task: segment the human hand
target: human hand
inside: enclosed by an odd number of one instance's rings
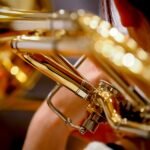
[[[24,150],[29,149],[31,150],[34,149],[38,150],[43,149],[54,149],[61,150],[65,149],[68,138],[72,130],[70,127],[66,126],[64,122],[51,110],[50,109],[46,103],[47,102],[44,102],[35,114],[30,124],[25,142],[23,148]],[[73,123],[78,124],[85,118],[86,114],[86,109],[87,102],[84,100],[80,98],[66,88],[62,87],[55,95],[52,99],[54,105],[63,113],[74,121]],[[95,87],[97,83],[98,83],[100,79],[104,79],[104,74],[89,60],[85,60],[78,69],[80,73],[84,75],[87,80],[91,82]],[[56,142],[59,141],[59,143]]]

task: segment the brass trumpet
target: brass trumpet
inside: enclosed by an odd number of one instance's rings
[[[47,97],[49,107],[62,119],[68,124],[83,133],[87,131],[94,132],[102,117],[105,117],[107,122],[117,131],[147,138],[150,138],[150,126],[149,122],[150,116],[149,112],[150,108],[149,93],[142,88],[141,84],[146,87],[150,87],[150,59],[149,54],[144,51],[134,40],[127,35],[124,35],[108,23],[97,16],[88,12],[81,10],[69,13],[63,10],[52,13],[26,12],[12,10],[0,9],[1,22],[10,22],[10,26],[14,32],[13,36],[3,35],[1,39],[3,46],[1,49],[5,47],[11,51],[15,52],[18,56],[38,70],[55,81],[59,84]],[[59,88],[61,86],[65,86],[83,99],[88,101],[90,105],[88,109],[90,115],[81,126],[74,125],[71,119],[67,117],[56,108],[51,101],[51,98]],[[86,55],[80,59],[76,66],[80,65],[84,61],[85,57],[90,57],[94,63],[101,64],[102,68],[108,75],[110,79],[110,84],[104,81],[100,81],[98,88],[93,85],[81,75],[78,72],[66,59],[64,56],[80,56],[82,55]],[[16,26],[12,26],[15,21],[25,22],[30,24],[33,28],[22,28],[20,23],[17,28]],[[34,26],[37,22],[38,26]],[[129,76],[131,80],[129,81]]]

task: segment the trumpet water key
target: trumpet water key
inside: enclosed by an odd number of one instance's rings
[[[14,37],[9,37],[5,34],[1,39],[3,46],[10,50],[15,52],[18,56],[38,70],[57,82],[59,85],[47,97],[49,107],[62,119],[69,125],[78,129],[81,133],[85,133],[87,131],[94,132],[100,122],[101,122],[102,118],[106,121],[117,131],[146,138],[150,138],[150,106],[149,93],[144,89],[150,87],[150,59],[149,54],[144,51],[134,40],[127,35],[121,33],[107,22],[103,20],[99,17],[90,13],[80,10],[76,12],[71,12],[69,13],[63,10],[57,12],[51,13],[25,12],[9,10],[5,12],[2,8],[0,12],[3,17],[0,21],[2,22],[9,21],[12,23],[17,20],[22,20],[26,22],[40,21],[38,28],[24,29],[20,27],[10,29],[17,33]],[[75,125],[71,119],[60,112],[53,104],[51,100],[52,96],[56,93],[60,86],[65,86],[90,104],[87,109],[89,112],[89,116],[82,125]],[[104,81],[100,81],[98,88],[93,85],[78,72],[63,56],[80,56],[85,55],[91,59],[95,63],[100,64],[102,70],[108,74],[110,83]],[[45,26],[42,25],[43,22]]]

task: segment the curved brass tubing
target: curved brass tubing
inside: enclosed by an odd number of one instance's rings
[[[13,49],[20,57],[38,70],[57,82],[66,87],[82,98],[89,101],[93,108],[90,116],[83,125],[86,130],[93,132],[99,122],[100,117],[102,112],[104,112],[106,119],[111,126],[116,130],[126,131],[139,136],[149,138],[149,132],[150,128],[149,121],[149,113],[150,107],[149,92],[145,91],[142,87],[150,87],[150,56],[141,48],[138,45],[132,38],[119,32],[116,28],[112,27],[109,23],[94,15],[80,10],[77,12],[68,13],[63,10],[55,13],[38,13],[28,12],[26,13],[18,11],[6,11],[1,10],[0,12],[4,17],[0,21],[31,20],[38,20],[44,22],[48,21],[48,25],[47,28],[40,26],[43,32],[40,35],[39,31],[35,32],[26,32],[25,35],[20,34],[19,36],[13,37],[6,39],[2,38],[1,41],[5,43],[4,46],[12,50]],[[69,56],[72,55],[81,55],[85,54],[92,59],[94,63],[100,64],[109,77],[112,84],[112,86],[104,82],[101,82],[99,87],[94,87],[76,71],[67,65],[66,64],[68,63],[58,56],[65,55]],[[135,117],[131,118],[125,115],[129,113],[133,113]],[[29,31],[23,28],[19,31]],[[118,111],[114,105],[115,102],[119,111]],[[143,85],[144,86],[139,86],[138,82]],[[14,27],[13,31],[18,31]],[[120,97],[115,93],[119,93]],[[128,110],[127,104],[130,106]],[[136,90],[139,88],[140,92]],[[31,30],[37,29],[35,28]]]
[[[123,131],[133,136],[137,135],[146,138],[150,138],[150,127],[149,123],[145,121],[145,122],[142,123],[137,121],[132,120],[129,116],[123,117],[122,113],[127,114],[125,113],[129,113],[128,110],[124,110],[124,112],[120,112],[122,111],[120,106],[123,100],[124,101],[126,100],[122,98],[117,98],[117,95],[121,94],[109,84],[103,81],[101,81],[99,87],[96,92],[98,93],[97,96],[97,100],[96,98],[97,103],[101,106],[102,105],[104,111],[106,116],[107,120],[112,127],[118,131]],[[141,117],[142,112],[134,110],[132,110],[132,114],[128,114],[130,115],[134,115],[136,113],[137,116],[136,116],[139,120],[142,119],[142,115]],[[144,121],[144,116],[143,119]],[[134,107],[133,109],[135,109]]]

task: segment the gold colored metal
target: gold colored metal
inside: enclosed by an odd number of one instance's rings
[[[12,1],[6,0],[0,0],[0,5],[5,7],[22,10],[27,10],[25,11],[29,10],[34,11],[32,10],[36,11],[38,10],[44,12],[46,12],[44,11],[48,12],[52,11],[52,5],[49,0],[25,0],[27,1],[19,0]]]
[[[52,6],[48,0],[29,0],[25,1],[19,0],[12,1],[6,0],[0,0],[0,32],[0,39],[1,37],[0,45],[1,49],[0,52],[0,78],[2,82],[0,86],[0,109],[14,109],[25,108],[27,109],[26,105],[28,101],[26,103],[22,101],[24,99],[22,95],[26,92],[26,89],[30,89],[34,87],[36,83],[40,76],[38,72],[25,62],[20,59],[17,55],[7,50],[11,47],[4,46],[9,41],[17,35],[21,35],[25,31],[14,29],[16,30],[12,29],[19,26],[21,26],[21,28],[26,26],[24,21],[24,24],[25,25],[21,25],[23,22],[22,18],[20,23],[19,19],[15,20],[13,19],[16,18],[17,14],[21,15],[22,14],[27,11],[34,12],[38,11],[43,12],[48,12],[52,11]],[[22,103],[21,102],[25,104],[25,105],[20,106],[18,102]],[[17,97],[21,96],[20,100],[17,101]],[[18,12],[14,10],[16,10],[17,8]],[[13,10],[15,11],[10,11]],[[31,101],[30,104],[32,103]],[[33,107],[36,108],[38,107]]]
[[[68,13],[63,10],[53,13],[24,12],[11,10],[7,11],[1,8],[0,12],[3,17],[0,20],[2,22],[8,21],[12,23],[17,20],[22,20],[28,23],[36,21],[40,21],[39,26],[32,28],[23,27],[13,28],[14,34],[11,36],[3,35],[0,41],[3,43],[2,50],[6,47],[11,51],[13,50],[16,54],[35,68],[60,84],[66,87],[85,100],[87,100],[92,107],[90,110],[90,115],[81,127],[75,125],[66,117],[54,107],[50,100],[55,92],[55,90],[47,97],[48,101],[48,104],[53,111],[68,124],[78,129],[83,133],[87,131],[94,132],[102,117],[117,131],[117,130],[146,138],[150,138],[150,127],[149,114],[150,106],[149,93],[144,88],[150,87],[150,58],[149,54],[139,47],[137,43],[130,37],[119,32],[116,28],[112,27],[109,23],[104,21],[99,17],[81,10],[76,12]],[[101,64],[103,70],[108,74],[111,84],[101,81],[99,87],[90,84],[90,82],[82,77],[64,58],[64,56],[79,56],[84,54],[92,59],[94,63]],[[12,68],[11,72],[14,74],[17,72],[17,68]],[[38,32],[32,32],[36,29],[40,29]],[[36,34],[42,30],[43,34]]]

